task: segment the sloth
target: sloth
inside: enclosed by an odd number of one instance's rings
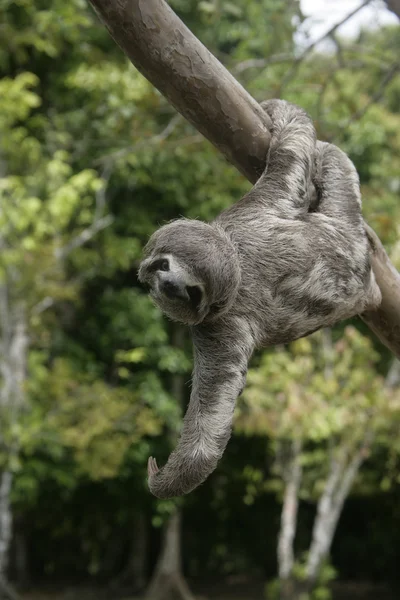
[[[344,319],[377,307],[382,299],[369,262],[369,247],[361,214],[361,201],[358,175],[350,159],[334,145],[317,141],[312,119],[301,108],[282,100],[270,100],[261,104],[272,121],[271,141],[265,170],[252,189],[239,201],[224,211],[211,223],[188,219],[178,219],[163,226],[152,235],[144,250],[144,258],[139,269],[139,280],[149,288],[152,299],[170,319],[186,324],[191,328],[194,351],[194,365],[191,395],[178,445],[160,470],[154,458],[148,461],[148,479],[150,491],[159,498],[167,498],[189,493],[206,479],[216,467],[230,438],[235,403],[244,388],[249,359],[255,349],[289,342]]]

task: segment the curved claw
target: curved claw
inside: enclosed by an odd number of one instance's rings
[[[156,474],[159,470],[158,466],[157,465],[156,459],[152,457],[149,457],[148,462],[147,468],[148,470],[148,476],[149,478]]]

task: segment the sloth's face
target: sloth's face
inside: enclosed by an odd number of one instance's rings
[[[141,264],[139,271],[139,280],[148,287],[150,295],[154,301],[165,314],[173,320],[189,325],[199,324],[207,314],[208,308],[205,286],[186,265],[181,263],[172,254],[157,254],[145,259]]]

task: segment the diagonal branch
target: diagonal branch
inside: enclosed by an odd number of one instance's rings
[[[96,203],[93,220],[91,224],[68,242],[65,246],[55,250],[55,259],[60,260],[65,259],[71,252],[77,248],[82,246],[94,237],[99,232],[108,227],[114,220],[113,215],[109,214],[103,215],[106,203],[106,196],[108,184],[112,170],[112,163],[108,163],[104,168],[102,175],[102,179],[104,183],[96,193]]]
[[[400,275],[392,264],[379,238],[373,230],[366,224],[367,234],[369,238],[371,251],[370,254],[372,267],[378,284],[382,294],[382,302],[378,310],[367,312],[360,316],[364,321],[383,343],[400,359]]]
[[[113,223],[114,219],[113,215],[109,214],[103,215],[107,200],[106,195],[108,182],[112,171],[112,163],[108,162],[105,166],[102,175],[104,184],[96,193],[96,204],[94,214],[93,222],[72,239],[63,247],[55,249],[54,254],[56,261],[62,261],[75,249],[82,246],[93,238],[98,233],[106,228]],[[56,303],[53,297],[46,296],[31,308],[33,315],[40,315]],[[1,317],[1,309],[2,305],[0,292],[0,319]]]
[[[400,0],[385,0],[387,6],[389,10],[395,14],[400,20]]]
[[[112,215],[108,214],[103,217],[99,218],[93,222],[90,226],[86,228],[68,243],[63,247],[55,251],[55,255],[57,259],[63,259],[75,249],[82,246],[91,239],[99,232],[107,227],[112,223],[114,219]]]
[[[255,182],[264,168],[270,140],[269,121],[259,105],[180,20],[164,0],[89,0],[115,40],[142,74],[150,80],[166,97],[172,105],[223,153],[251,182]],[[400,358],[400,276],[394,268],[376,235],[374,239],[371,232],[370,237],[373,268],[384,299],[378,310],[362,317],[385,345]],[[346,16],[346,20],[353,16],[355,11]],[[367,4],[366,0],[356,10]],[[344,22],[335,25],[335,30]]]
[[[113,38],[141,73],[163,93],[172,105],[208,139],[251,181],[255,182],[263,170],[270,137],[268,129],[269,118],[259,105],[180,20],[164,0],[89,0],[104,22]]]

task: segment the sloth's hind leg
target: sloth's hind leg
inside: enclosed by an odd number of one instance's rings
[[[381,294],[371,268],[368,250],[368,241],[364,223],[361,212],[361,198],[358,174],[352,162],[344,152],[334,145],[318,141],[315,158],[315,176],[314,181],[320,197],[316,212],[335,219],[338,233],[342,239],[347,238],[348,244],[343,249],[348,255],[349,267],[355,281],[358,281],[362,292],[357,307],[360,312],[374,309],[381,303]]]

